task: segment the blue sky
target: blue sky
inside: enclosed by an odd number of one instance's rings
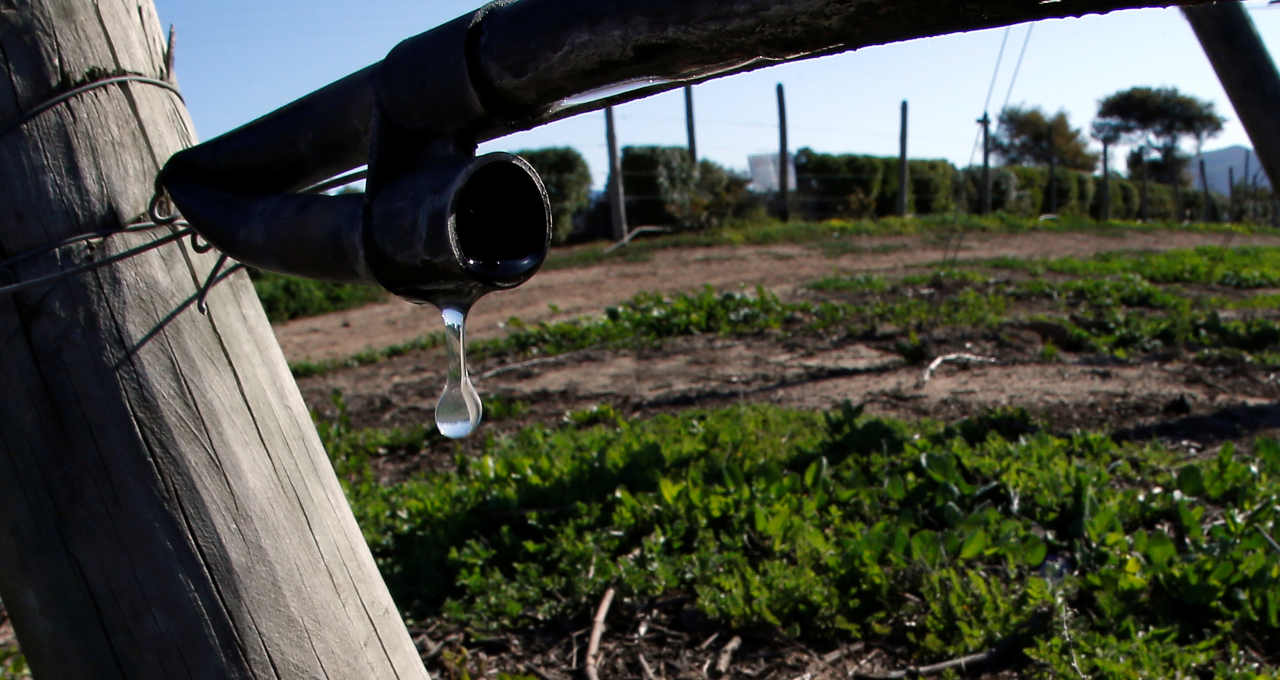
[[[896,155],[900,101],[909,100],[910,156],[947,159],[962,167],[973,157],[975,137],[1002,41],[1008,39],[990,103],[993,118],[1005,101],[1067,112],[1074,127],[1087,127],[1102,96],[1135,85],[1170,86],[1213,103],[1228,120],[1224,133],[1206,143],[1206,150],[1249,142],[1190,28],[1176,9],[1146,9],[1035,23],[1015,82],[1010,82],[1030,24],[910,41],[779,66],[708,82],[694,88],[699,155],[735,169],[745,170],[749,153],[777,151],[776,83],[786,89],[789,146],[794,150],[807,145],[819,151]],[[335,0],[155,0],[162,22],[177,26],[177,74],[198,133],[203,140],[226,131],[382,58],[397,42],[480,6],[476,0],[385,0],[357,5]],[[483,144],[480,151],[570,145],[587,157],[596,186],[604,183],[606,170],[603,113],[593,112]],[[683,96],[678,90],[615,108],[620,144],[685,144]],[[1245,3],[1272,55],[1280,56],[1280,6],[1256,0]]]

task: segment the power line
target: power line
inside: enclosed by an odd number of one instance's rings
[[[1002,36],[1002,40],[989,86],[983,108],[984,112],[988,111],[991,97],[994,91],[995,86],[1007,41],[1011,29],[1007,27]]]
[[[984,116],[989,109],[989,105],[998,76],[1010,30],[1007,26],[1002,35],[1002,41],[1000,46],[987,93],[985,98],[983,108]],[[979,130],[975,136],[968,165],[972,166],[981,141],[981,131]]]
[[[1002,111],[1008,107],[1012,92],[1025,56],[1034,25],[1034,23],[1028,25],[1028,29],[1017,61],[1011,78],[1002,109]]]

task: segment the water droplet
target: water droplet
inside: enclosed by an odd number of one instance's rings
[[[466,312],[460,308],[446,306],[440,310],[445,326],[446,348],[448,364],[445,387],[436,405],[435,418],[438,429],[442,435],[451,438],[460,438],[469,435],[480,422],[482,415],[482,402],[469,377],[465,353],[465,324]]]

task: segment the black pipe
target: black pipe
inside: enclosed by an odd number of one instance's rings
[[[443,111],[461,127],[473,129],[475,141],[484,141],[576,114],[723,75],[878,44],[1046,18],[1076,16],[1119,9],[1196,3],[1143,0],[1083,0],[1049,3],[1007,0],[979,3],[932,0],[905,2],[894,0],[523,0],[494,3],[398,44],[384,62],[368,67],[237,129],[179,153],[170,163],[233,183],[247,176],[244,186],[296,190],[365,163],[375,103],[374,72],[392,64],[380,77],[384,103],[394,116],[419,108],[433,112]],[[465,96],[452,101],[463,64],[483,111],[476,111]],[[573,105],[574,97],[624,82],[649,83]],[[426,127],[431,121],[404,121]],[[472,119],[456,121],[462,111]]]
[[[506,171],[469,165],[475,143],[561,118],[719,76],[868,45],[1038,19],[1169,3],[1138,0],[1081,0],[1053,3],[1001,0],[981,3],[927,0],[906,3],[888,0],[520,0],[493,3],[396,45],[387,58],[235,130],[173,155],[159,179],[195,228],[230,255],[248,263],[321,278],[375,279],[416,300],[441,295],[427,282],[409,283],[409,275],[442,276],[435,253],[422,250],[431,230],[404,226],[429,214],[437,218],[458,206],[482,206],[469,198],[468,180],[498,191],[491,183],[514,182],[524,196],[546,195],[534,173],[510,159],[496,160]],[[485,251],[474,266],[454,247],[458,291],[484,279],[486,289],[533,274],[527,264],[542,261],[550,225],[533,200],[526,200],[523,213],[491,216],[506,221],[505,242],[524,244],[528,250],[508,254],[515,277]],[[366,162],[369,166],[369,190],[357,222],[353,200],[290,194]],[[469,226],[488,235],[497,226]],[[446,195],[427,197],[422,191],[447,191]],[[405,253],[417,253],[417,261],[404,261]]]

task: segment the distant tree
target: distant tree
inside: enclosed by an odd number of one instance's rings
[[[1175,88],[1135,87],[1109,95],[1099,103],[1098,123],[1107,126],[1137,147],[1130,157],[1130,173],[1160,177],[1177,188],[1181,183],[1188,157],[1180,150],[1181,141],[1188,138],[1193,139],[1198,153],[1206,139],[1220,133],[1225,119],[1216,113],[1213,103],[1183,94]],[[1148,150],[1156,152],[1159,159],[1149,158]]]
[[[1080,129],[1071,127],[1064,110],[1048,117],[1039,107],[1030,108],[1007,107],[999,115],[997,130],[992,139],[992,149],[1006,164],[1025,165],[1048,165],[1052,160],[1067,168],[1091,172],[1097,164],[1098,155],[1088,150],[1088,143]]]
[[[539,174],[548,193],[553,215],[553,237],[556,244],[563,244],[568,240],[574,229],[574,216],[588,207],[591,178],[587,163],[578,151],[569,147],[552,147],[548,148],[523,150],[516,153],[531,164]]]

